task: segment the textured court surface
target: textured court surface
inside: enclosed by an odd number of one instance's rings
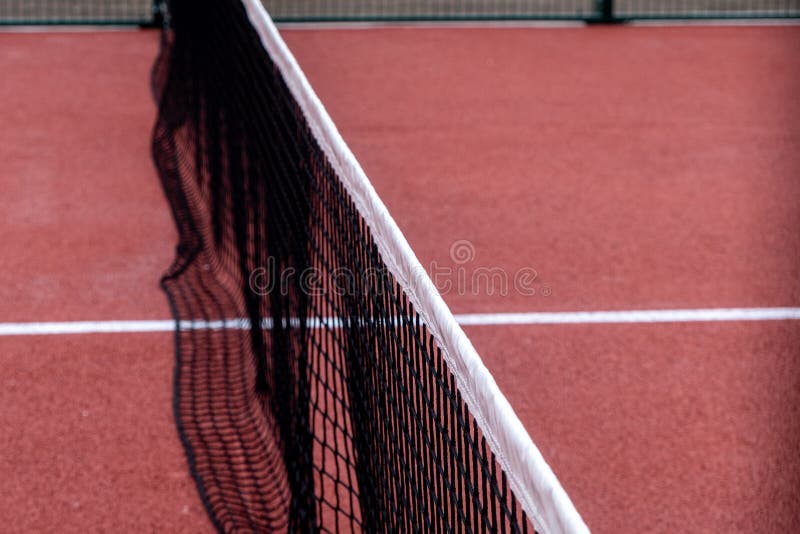
[[[800,77],[792,74],[799,29],[793,28],[606,28],[535,30],[411,30],[291,33],[286,36],[334,118],[424,264],[459,268],[450,258],[451,245],[459,239],[471,242],[475,259],[463,265],[468,269],[497,266],[513,273],[529,265],[538,272],[538,282],[551,288],[552,297],[445,295],[454,311],[621,309],[724,306],[792,306],[800,300],[800,265],[794,252],[800,249],[798,197],[800,102],[791,96],[800,90]]]
[[[466,270],[498,266],[511,273],[532,265],[550,296],[445,294],[453,311],[639,309],[744,305],[795,306],[800,300],[799,225],[800,105],[791,95],[800,90],[800,79],[792,69],[800,28],[604,28],[536,30],[411,30],[291,33],[286,37],[337,124],[424,263]],[[597,531],[781,531],[800,524],[800,467],[793,457],[800,444],[800,324],[788,323],[547,327],[475,327],[467,331],[591,528]],[[463,239],[473,245],[474,261],[458,264],[451,256],[451,245]]]
[[[794,54],[799,28],[692,28],[293,31],[285,36],[341,130],[425,265],[459,268],[498,267],[508,272],[536,268],[536,296],[445,293],[455,312],[798,306],[800,302],[798,175],[800,171],[800,87]],[[467,331],[590,527],[597,531],[790,531],[800,525],[800,468],[795,457],[800,444],[800,326],[797,321],[713,324],[471,327]],[[156,280],[171,258],[175,234],[148,155],[153,113],[147,75],[158,41],[154,32],[0,35],[0,69],[9,74],[0,85],[0,174],[4,283],[0,285],[0,322],[167,318],[169,312]],[[170,415],[172,336],[151,334],[0,338],[2,425],[3,456],[0,519],[12,531],[203,531],[208,525],[186,468]],[[450,251],[456,241],[468,242],[475,257],[457,264]]]

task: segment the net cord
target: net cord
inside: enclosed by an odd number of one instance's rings
[[[512,490],[541,534],[584,533],[590,532],[579,514],[472,345],[452,314],[354,156],[348,147],[284,41],[266,10],[258,0],[241,0],[251,22],[293,96],[297,101],[318,143],[350,194],[359,212],[369,227],[378,248],[389,270],[404,289],[415,309],[441,347],[445,359],[456,379],[458,387],[467,405],[508,478]]]

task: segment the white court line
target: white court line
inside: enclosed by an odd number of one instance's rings
[[[136,24],[127,25],[72,25],[66,23],[64,24],[18,25],[0,25],[0,34],[53,34],[66,33],[71,34],[94,33],[119,33],[138,32],[143,30]]]
[[[457,322],[464,326],[497,325],[575,324],[665,323],[732,321],[800,320],[800,308],[714,308],[710,309],[635,310],[611,311],[564,312],[471,314],[456,315]]]
[[[416,30],[421,29],[455,29],[472,30],[495,29],[571,29],[588,27],[587,22],[580,20],[559,19],[503,20],[431,20],[409,21],[341,21],[299,22],[286,21],[275,24],[282,31],[302,31],[400,29]],[[611,27],[625,28],[630,27],[734,27],[754,27],[799,26],[800,22],[797,18],[777,19],[760,18],[746,19],[676,19],[632,19],[623,24]],[[604,26],[601,22],[597,26]]]
[[[136,333],[173,331],[175,327],[175,322],[170,320],[132,320],[130,321],[87,321],[53,322],[0,323],[0,336],[23,335],[50,335],[73,334],[122,333],[130,332]]]
[[[628,22],[628,26],[643,27],[681,27],[685,26],[702,27],[746,27],[779,26],[796,26],[800,25],[800,21],[796,18],[744,18],[738,19],[734,18],[726,19],[684,19],[676,18],[674,19],[635,19]]]
[[[640,310],[616,311],[505,313],[473,314],[455,314],[456,321],[463,326],[512,325],[611,324],[682,323],[691,322],[752,321],[800,320],[800,308],[714,308],[706,309]],[[124,321],[20,322],[16,323],[0,323],[0,336],[35,335],[171,332],[176,327],[173,320],[130,320]],[[181,329],[249,329],[249,321],[245,319],[230,319],[223,321],[181,321]],[[341,321],[331,318],[311,318],[310,328],[318,328],[325,324],[333,328],[341,328]],[[300,322],[290,320],[291,326],[296,327]],[[271,328],[271,323],[265,321],[264,328]]]
[[[503,29],[536,28],[551,29],[566,28],[581,28],[587,25],[583,20],[562,20],[554,19],[508,20],[498,19],[476,20],[443,20],[358,21],[336,21],[302,22],[284,21],[275,23],[279,30],[321,31],[330,30],[362,30],[385,29],[463,29],[467,30],[478,29]]]

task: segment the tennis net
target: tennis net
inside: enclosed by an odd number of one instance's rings
[[[176,258],[162,280],[176,319],[175,416],[193,476],[211,519],[220,531],[527,532],[531,525],[540,532],[586,532],[585,525],[436,290],[331,121],[261,4],[256,0],[170,1],[160,55],[153,69],[153,87],[159,110],[153,138],[153,154],[180,235]]]

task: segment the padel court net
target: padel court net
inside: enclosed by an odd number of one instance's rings
[[[154,157],[180,233],[176,259],[162,280],[176,319],[175,416],[199,493],[217,529],[228,532],[473,532],[586,532],[585,525],[431,282],[328,116],[261,4],[257,0],[175,1],[168,3],[161,52],[153,71],[153,87],[159,110],[153,141]]]

